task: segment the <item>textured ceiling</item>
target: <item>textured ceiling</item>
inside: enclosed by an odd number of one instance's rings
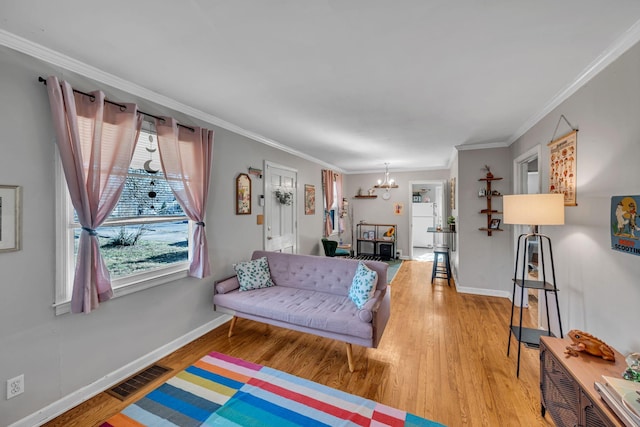
[[[633,0],[442,1],[426,0],[276,0],[106,1],[69,0],[52,2],[30,0],[0,1],[0,30],[66,56],[218,118],[262,139],[295,150],[349,173],[383,170],[387,161],[392,171],[442,168],[448,165],[456,145],[506,146],[598,69],[636,42],[640,17],[640,2]]]

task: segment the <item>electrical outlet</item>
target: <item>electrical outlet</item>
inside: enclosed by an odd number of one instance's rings
[[[24,392],[24,373],[18,376],[11,379],[7,380],[7,400],[17,396]]]

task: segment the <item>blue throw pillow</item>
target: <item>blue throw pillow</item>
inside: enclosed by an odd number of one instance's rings
[[[245,291],[270,287],[275,285],[271,279],[268,263],[266,257],[262,257],[251,261],[241,262],[234,265],[234,270],[236,271],[240,287],[239,291]]]
[[[372,296],[375,292],[378,276],[376,272],[370,269],[362,262],[358,262],[358,266],[352,282],[352,284],[349,290],[349,297],[356,305],[358,309],[361,309]]]

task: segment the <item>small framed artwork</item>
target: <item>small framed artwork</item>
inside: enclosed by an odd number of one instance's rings
[[[20,250],[21,220],[21,188],[18,186],[0,185],[0,252],[16,251]]]
[[[394,206],[394,215],[402,215],[404,210],[404,206],[403,203],[395,203]]]
[[[251,178],[246,174],[242,173],[237,176],[236,181],[236,214],[240,215],[244,215],[251,214]]]
[[[490,223],[489,228],[492,229],[496,230],[499,229],[500,224],[501,220],[499,219],[492,219]]]
[[[413,203],[420,203],[422,202],[422,198],[421,195],[413,195],[412,197]]]
[[[640,237],[638,231],[640,227],[638,227],[638,213],[637,208],[640,203],[640,195],[625,195],[621,196],[613,196],[611,199],[610,227],[611,235],[611,249],[633,255],[640,256]]]
[[[305,215],[315,215],[315,186],[313,185],[305,184],[304,189],[304,197]]]
[[[455,195],[456,179],[454,176],[450,181],[450,208],[452,211],[455,210]]]

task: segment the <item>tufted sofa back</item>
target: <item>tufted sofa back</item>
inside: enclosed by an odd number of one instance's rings
[[[265,256],[267,257],[272,280],[278,285],[309,290],[327,292],[339,295],[347,295],[358,264],[358,260],[340,258],[292,254],[277,252],[255,251],[251,259],[255,259]],[[378,273],[377,289],[384,290],[387,285],[387,264],[379,261],[362,261],[371,269]]]

